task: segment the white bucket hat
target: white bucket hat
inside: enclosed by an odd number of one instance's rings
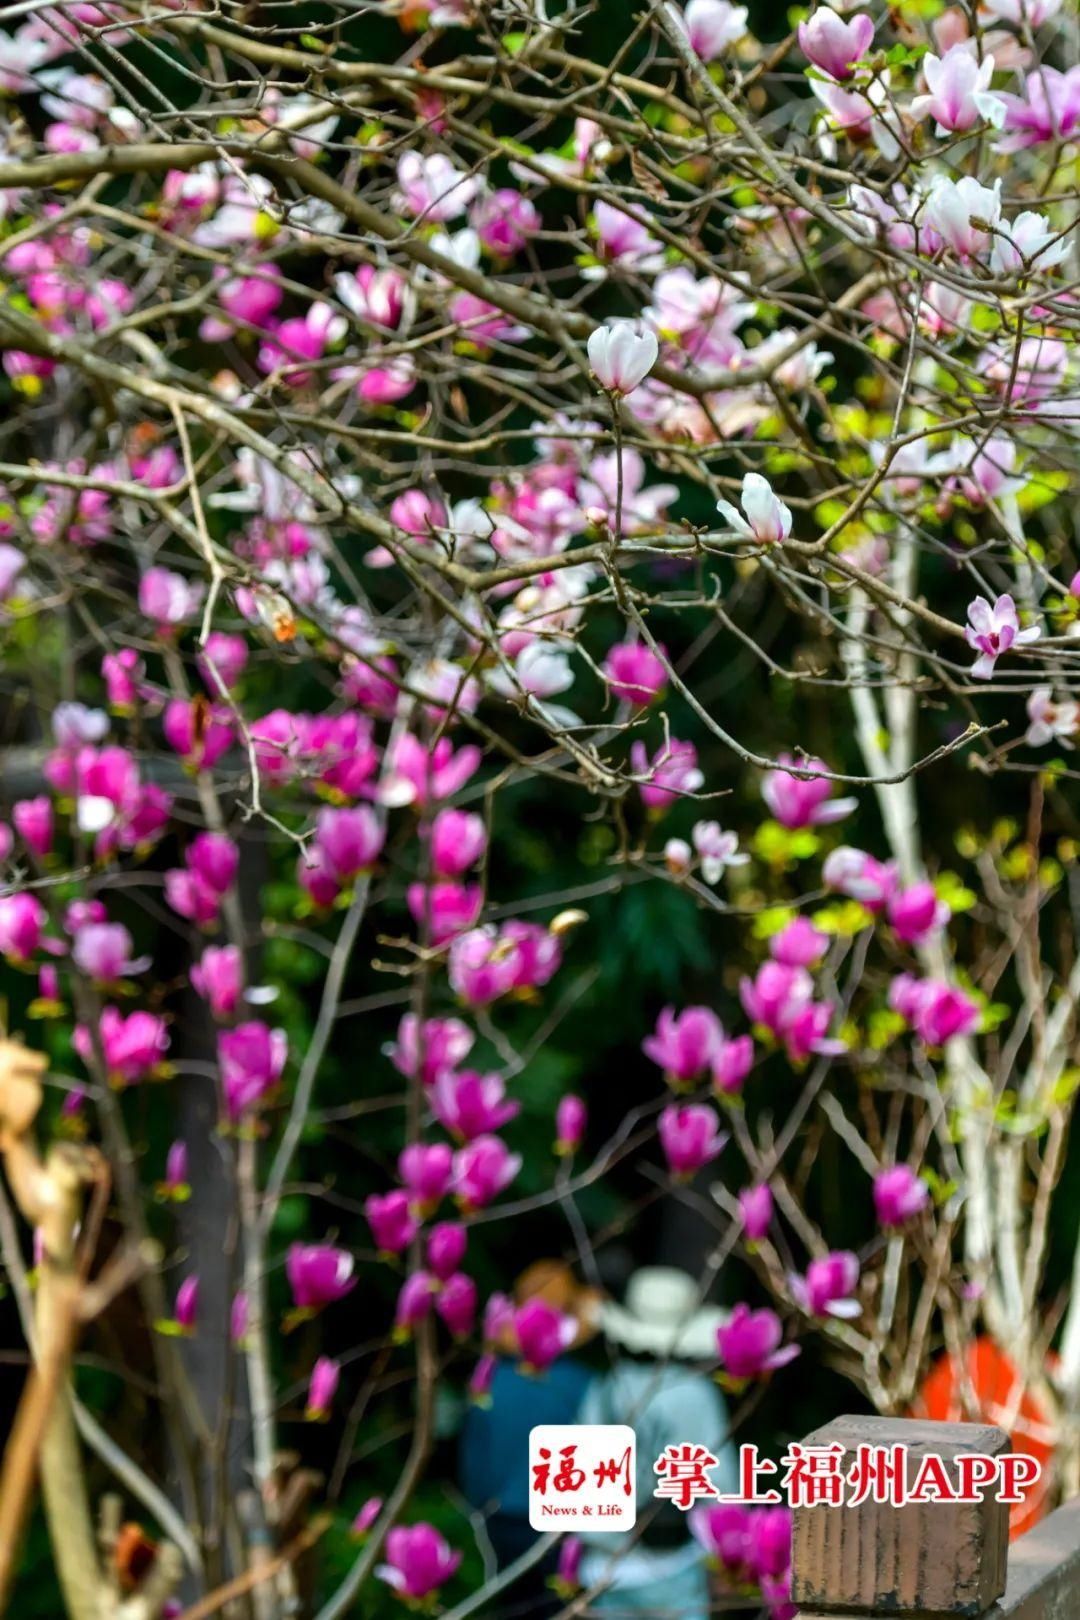
[[[715,1358],[717,1354],[717,1329],[727,1321],[729,1313],[718,1307],[698,1304],[699,1287],[689,1275],[673,1267],[645,1267],[635,1272],[628,1281],[624,1305],[606,1301],[600,1306],[600,1324],[608,1339],[635,1353],[651,1354],[660,1357],[673,1355],[688,1360]]]

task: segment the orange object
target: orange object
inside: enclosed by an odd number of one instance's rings
[[[1022,1535],[1045,1515],[1050,1481],[1050,1464],[1054,1451],[1054,1433],[1051,1418],[1035,1394],[1026,1388],[1017,1402],[1018,1370],[992,1339],[984,1336],[974,1339],[966,1355],[966,1372],[977,1406],[976,1412],[966,1411],[952,1356],[946,1352],[935,1361],[911,1410],[911,1416],[948,1422],[982,1421],[1008,1428],[1014,1451],[1035,1456],[1043,1469],[1039,1479],[1029,1488],[1024,1501],[1010,1508],[1010,1540]]]
[[[156,1559],[158,1549],[156,1544],[147,1537],[141,1525],[133,1521],[122,1524],[117,1536],[114,1553],[115,1567],[121,1588],[128,1593],[138,1589]]]

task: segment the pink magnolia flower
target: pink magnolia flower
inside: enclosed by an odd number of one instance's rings
[[[957,43],[950,47],[941,59],[930,53],[922,59],[922,72],[929,93],[914,97],[910,110],[917,119],[932,115],[936,120],[936,133],[940,136],[967,132],[983,119],[998,129],[1003,125],[1006,113],[1005,103],[989,89],[995,67],[993,55],[986,55],[980,63],[966,43]]]
[[[972,1032],[981,1020],[978,1004],[960,990],[943,981],[917,978],[907,973],[894,978],[889,990],[888,1005],[898,1012],[928,1046],[939,1047],[954,1037]]]
[[[232,337],[239,325],[267,331],[272,324],[272,318],[285,297],[277,267],[270,265],[257,275],[245,274],[230,276],[220,267],[214,271],[218,282],[217,297],[226,318],[222,319],[215,314],[208,315],[200,325],[199,334],[204,342],[220,343]]]
[[[159,1189],[165,1196],[175,1199],[186,1198],[190,1192],[189,1183],[188,1150],[184,1140],[177,1140],[171,1144],[167,1154],[165,1175]]]
[[[431,884],[417,882],[407,886],[406,897],[409,910],[418,927],[427,933],[430,945],[438,947],[474,927],[483,908],[483,890],[477,885],[462,885],[450,882],[438,882]]]
[[[846,22],[829,5],[819,5],[808,21],[799,24],[798,36],[801,49],[811,63],[835,80],[842,81],[852,77],[853,65],[866,55],[874,38],[874,22],[867,13],[859,13]]]
[[[512,1329],[515,1312],[513,1304],[507,1296],[496,1291],[489,1296],[484,1312],[481,1328],[481,1334],[484,1345],[489,1348],[494,1345],[507,1333]]]
[[[273,325],[259,348],[256,359],[259,369],[268,376],[275,376],[289,387],[298,388],[306,387],[316,376],[309,363],[321,361],[344,336],[347,330],[346,319],[335,312],[329,303],[319,300],[311,304],[303,316],[287,319]]]
[[[371,1497],[363,1505],[354,1519],[350,1529],[351,1534],[355,1537],[362,1537],[369,1531],[381,1514],[383,1503],[383,1497]]]
[[[402,1189],[395,1189],[385,1194],[371,1194],[365,1201],[364,1210],[378,1250],[385,1254],[399,1254],[409,1246],[419,1229],[419,1222],[412,1213],[409,1193]]]
[[[136,761],[126,749],[114,746],[97,749],[90,746],[78,747],[70,754],[65,747],[48,757],[43,771],[58,792],[76,799],[76,818],[80,831],[95,835],[94,854],[103,861],[119,849],[134,849],[153,842],[167,826],[171,805],[170,796],[155,784],[143,782]]]
[[[197,611],[203,596],[202,585],[192,585],[184,576],[162,567],[152,567],[141,577],[138,594],[139,610],[153,622],[159,633],[167,634],[186,621]]]
[[[483,1006],[508,993],[513,987],[514,963],[504,948],[500,935],[492,924],[457,937],[451,946],[448,968],[449,981],[456,994],[469,1006]]]
[[[501,1075],[465,1070],[458,1073],[446,1071],[439,1075],[431,1089],[430,1096],[434,1114],[445,1129],[460,1140],[466,1142],[496,1131],[520,1112],[520,1103],[505,1099],[505,1084]]]
[[[162,717],[163,733],[168,744],[192,770],[209,769],[231,748],[233,740],[232,716],[225,707],[218,705],[212,707],[207,715],[199,714],[189,700],[176,698],[167,704]]]
[[[762,797],[775,820],[790,830],[812,826],[830,824],[846,817],[858,806],[854,797],[831,799],[833,788],[826,765],[819,759],[813,757],[802,761],[783,753],[780,757],[781,768],[767,773],[762,784]],[[816,773],[809,777],[792,775],[793,768]]]
[[[588,267],[583,272],[586,279],[602,279],[606,273],[605,266],[625,272],[652,273],[663,266],[663,247],[651,234],[646,223],[633,217],[621,207],[613,204],[602,198],[594,205],[593,220],[601,265]],[[619,321],[606,328],[600,328],[598,333],[629,335],[639,331],[634,322]],[[599,334],[594,331],[589,340],[591,365],[602,386],[610,386],[602,381],[591,346]],[[646,372],[655,360],[655,340],[649,332],[653,349],[639,351],[643,361],[646,352],[653,352]],[[630,392],[638,384],[632,380],[627,388],[616,388],[617,392]]]
[[[968,623],[964,632],[968,645],[979,654],[971,670],[973,678],[987,681],[993,677],[997,659],[1014,646],[1029,644],[1040,638],[1040,631],[1037,626],[1021,629],[1015,604],[1011,595],[1005,594],[998,597],[992,606],[985,597],[977,596],[968,606]]]
[[[584,1101],[574,1094],[566,1094],[560,1100],[556,1109],[556,1130],[555,1153],[560,1156],[569,1156],[576,1152],[581,1144],[587,1124],[587,1110]]]
[[[813,1054],[839,1054],[847,1049],[845,1041],[837,1037],[829,1037],[828,1032],[834,1010],[834,1003],[812,1003],[799,1011],[784,1035],[784,1042],[787,1053],[793,1062],[804,1062]]]
[[[424,1085],[430,1085],[442,1070],[456,1068],[467,1057],[475,1038],[471,1030],[460,1020],[453,1018],[420,1020],[414,1013],[404,1014],[398,1029],[396,1041],[384,1050],[399,1072],[411,1078],[419,1075]]]
[[[572,1594],[581,1588],[580,1566],[584,1547],[580,1538],[573,1536],[564,1536],[560,1539],[556,1576],[560,1592]]]
[[[804,1312],[819,1317],[829,1315],[841,1318],[854,1318],[860,1314],[861,1308],[858,1301],[852,1297],[858,1285],[860,1270],[857,1257],[851,1251],[834,1251],[811,1262],[804,1278],[793,1276],[788,1280],[793,1296]]]
[[[401,330],[410,326],[415,307],[415,298],[406,276],[394,267],[377,268],[372,265],[362,265],[354,272],[341,272],[334,276],[334,289],[341,302],[360,320],[389,332]]]
[[[219,947],[209,946],[203,951],[201,960],[191,968],[191,982],[197,993],[207,1001],[215,1018],[221,1020],[232,1018],[239,1006],[243,985],[243,958],[239,947],[232,945]]]
[[[654,531],[664,526],[668,507],[679,495],[678,485],[663,483],[645,484],[648,468],[644,459],[636,450],[623,448],[621,455],[614,452],[592,456],[588,465],[588,477],[579,484],[577,493],[585,516],[589,522],[623,534]],[[573,531],[580,521],[572,505],[563,505],[561,499],[555,504],[555,512],[565,520]],[[539,504],[543,507],[545,495],[541,494]]]
[[[799,916],[787,924],[769,940],[769,953],[774,960],[789,966],[809,968],[816,966],[823,958],[829,946],[829,936],[817,928],[806,918]]]
[[[453,1191],[462,1208],[469,1212],[485,1207],[517,1176],[523,1162],[520,1155],[512,1153],[498,1137],[481,1134],[458,1151],[453,1160]]]
[[[411,489],[395,498],[390,507],[390,517],[393,524],[409,537],[418,540],[427,540],[441,531],[445,531],[448,525],[448,515],[444,502],[420,489]]]
[[[763,1593],[768,1596],[768,1582],[781,1580],[791,1570],[793,1518],[790,1508],[764,1508],[751,1515],[748,1536],[747,1561],[750,1571],[762,1585]],[[783,1616],[774,1613],[774,1620],[784,1620]],[[768,1601],[775,1604],[775,1598],[769,1596]]]
[[[435,1298],[435,1310],[454,1338],[461,1339],[468,1337],[474,1327],[477,1304],[477,1289],[474,1280],[464,1273],[459,1272],[450,1276],[443,1284]]]
[[[727,1134],[720,1130],[718,1118],[712,1107],[700,1104],[668,1105],[658,1116],[658,1131],[661,1145],[671,1172],[679,1178],[689,1177],[719,1155],[728,1140]]]
[[[371,867],[381,852],[385,839],[385,832],[374,810],[367,806],[353,808],[323,808],[316,816],[316,841],[330,869],[343,881],[350,880]]]
[[[799,1355],[799,1346],[791,1345],[781,1348],[783,1330],[780,1318],[769,1308],[752,1311],[745,1303],[739,1303],[733,1309],[727,1322],[716,1330],[720,1363],[730,1377],[741,1381],[755,1378],[789,1363]]]
[[[489,924],[458,936],[450,947],[448,966],[449,981],[456,994],[470,1006],[481,1006],[513,991],[525,991],[545,985],[561,964],[562,950],[558,937],[539,925],[512,920],[499,928]]]
[[[168,904],[172,910],[203,928],[211,928],[216,922],[220,913],[221,896],[201,881],[197,875],[186,869],[171,869],[165,873],[165,896]]]
[[[1056,403],[1053,398],[1065,381],[1070,359],[1070,351],[1062,339],[1041,335],[1023,338],[1018,349],[1015,344],[988,344],[978,358],[977,368],[986,381],[1015,409],[1052,412]],[[1075,409],[1075,403],[1061,401],[1067,413]],[[995,236],[995,246],[1001,237]]]
[[[164,1059],[169,1046],[169,1038],[164,1018],[144,1011],[136,1011],[126,1017],[114,1006],[105,1006],[100,1015],[98,1037],[109,1084],[118,1087],[134,1084],[152,1074]],[[86,1026],[77,1025],[73,1035],[73,1046],[88,1068],[94,1068],[96,1053],[90,1031]]]
[[[63,919],[63,927],[67,933],[73,934],[89,923],[101,923],[107,921],[107,910],[105,905],[99,898],[75,900],[66,908]]]
[[[459,292],[452,297],[448,311],[449,318],[461,329],[460,335],[479,349],[487,349],[497,340],[507,343],[521,341],[530,335],[529,328],[512,320],[501,308],[470,292]]]
[[[398,673],[394,659],[385,653],[362,657],[348,653],[342,661],[342,691],[349,700],[380,715],[388,716],[393,713],[397,698],[397,688],[392,677]]]
[[[438,1280],[422,1269],[411,1273],[405,1280],[399,1292],[395,1310],[394,1337],[400,1341],[406,1341],[411,1335],[414,1327],[429,1316],[439,1285]]]
[[[72,962],[83,974],[95,980],[113,982],[142,971],[150,965],[150,957],[132,958],[132,936],[122,924],[88,923],[76,932],[72,947]]]
[[[469,222],[484,247],[497,258],[509,259],[516,256],[541,227],[541,219],[534,202],[513,188],[499,188],[480,199],[470,210]]]
[[[487,832],[483,816],[450,808],[438,811],[431,828],[430,847],[432,867],[439,877],[457,877],[481,859],[487,847]]]
[[[261,1021],[252,1020],[218,1035],[218,1056],[228,1117],[234,1123],[258,1103],[276,1085],[284,1069],[288,1054],[288,1040],[284,1030],[271,1028]]]
[[[723,1047],[725,1039],[724,1031],[716,1014],[706,1007],[692,1006],[677,1014],[669,1005],[661,1011],[654,1034],[646,1037],[641,1046],[644,1053],[662,1068],[670,1083],[687,1086],[700,1079],[711,1070]]]
[[[492,1386],[498,1366],[498,1359],[490,1353],[486,1353],[478,1359],[468,1381],[468,1395],[471,1402],[480,1405],[486,1405],[490,1403]]]
[[[545,1301],[533,1298],[514,1310],[512,1315],[511,1328],[525,1367],[534,1372],[543,1372],[566,1350],[573,1344],[577,1335],[578,1325],[573,1317],[562,1313]]]
[[[187,867],[211,890],[218,895],[224,895],[232,885],[235,880],[239,864],[239,849],[236,843],[225,835],[209,832],[202,832],[196,836],[188,847],[186,858]]]
[[[446,222],[460,215],[476,195],[482,183],[478,177],[469,175],[457,168],[449,158],[439,152],[426,156],[416,152],[405,152],[398,161],[397,171],[398,189],[393,198],[393,205],[398,211],[429,222]]]
[[[529,992],[548,983],[562,963],[562,946],[560,936],[543,925],[515,919],[502,925],[501,934],[504,946],[509,952],[514,965],[513,990],[520,992]]]
[[[957,436],[949,450],[931,463],[935,470],[950,472],[944,486],[946,491],[956,490],[973,505],[980,508],[990,502],[1016,493],[1023,487],[1024,479],[1014,476],[1017,457],[1017,445],[1012,438],[999,434],[979,443],[963,436]]]
[[[736,533],[762,543],[775,543],[786,539],[791,532],[792,514],[788,506],[776,496],[767,480],[758,473],[746,473],[743,480],[740,500],[741,512],[730,502],[725,499],[718,500],[717,509]]]
[[[689,1515],[689,1526],[692,1534],[710,1557],[714,1559],[730,1574],[744,1572],[748,1556],[749,1532],[752,1510],[738,1503],[723,1503],[715,1506],[700,1506]]]
[[[597,328],[588,338],[587,348],[591,368],[600,386],[612,394],[627,396],[636,390],[655,365],[659,351],[656,336],[650,330],[639,330],[634,322],[622,319],[609,326]]]
[[[353,1256],[346,1251],[327,1244],[310,1244],[292,1243],[286,1254],[286,1275],[296,1309],[306,1312],[315,1312],[345,1297],[355,1285]]]
[[[1039,69],[1027,76],[1024,96],[1001,94],[1000,99],[1004,106],[1004,136],[995,149],[1003,153],[1010,153],[1057,139],[1068,140],[1075,137],[1080,126],[1080,67],[1075,66],[1063,72],[1041,63]]]
[[[410,1527],[395,1527],[389,1531],[385,1543],[386,1563],[377,1568],[376,1574],[404,1598],[418,1602],[436,1591],[457,1571],[462,1559],[462,1552],[452,1550],[442,1535],[430,1524],[422,1522]]]
[[[211,694],[219,694],[221,685],[230,690],[236,686],[246,667],[249,655],[247,643],[244,636],[222,632],[211,632],[197,660],[200,672]]]
[[[173,1319],[177,1329],[188,1335],[194,1331],[198,1312],[199,1286],[198,1276],[192,1276],[185,1279],[179,1286],[175,1297]]]
[[[885,1227],[901,1227],[928,1206],[930,1199],[929,1189],[909,1166],[901,1164],[881,1171],[874,1179],[873,1188],[874,1204],[878,1220]]]
[[[728,0],[689,0],[682,12],[673,4],[667,7],[668,14],[684,34],[696,55],[704,62],[713,62],[731,45],[747,34],[748,7],[731,5]]]
[[[1055,701],[1051,686],[1039,686],[1033,690],[1027,701],[1027,710],[1029,722],[1025,737],[1029,746],[1040,746],[1055,739],[1067,748],[1072,747],[1072,739],[1080,728],[1080,704],[1072,700]]]
[[[873,141],[883,157],[890,161],[898,155],[897,118],[890,101],[888,74],[886,70],[871,79],[864,90],[848,89],[832,80],[813,76],[810,80],[810,90],[825,110],[827,127],[854,142]]]
[[[426,1253],[428,1268],[436,1277],[445,1282],[459,1269],[467,1249],[467,1230],[460,1222],[446,1221],[434,1225],[428,1235]]]
[[[106,685],[107,698],[110,709],[119,714],[129,714],[135,712],[140,698],[140,690],[145,677],[145,663],[134,648],[122,648],[117,651],[105,654],[102,659],[101,672]]]
[[[738,1195],[739,1208],[744,1232],[748,1242],[758,1242],[765,1236],[771,1223],[773,1215],[773,1200],[770,1188],[765,1182],[755,1186],[744,1189]]]
[[[829,854],[823,865],[822,874],[825,885],[856,900],[868,910],[875,913],[881,911],[896,892],[898,877],[895,863],[881,863],[866,852],[847,846],[841,846]]]
[[[412,1195],[415,1210],[422,1215],[431,1214],[450,1188],[454,1173],[454,1158],[452,1149],[445,1143],[412,1143],[403,1150],[398,1161],[398,1171],[404,1185]]]
[[[831,1003],[813,1003],[813,980],[805,969],[773,961],[765,961],[759,968],[754,980],[744,977],[740,985],[740,998],[748,1017],[783,1042],[794,1061],[801,1061],[812,1052],[833,1053],[844,1050],[843,1042],[826,1039],[826,1033],[833,1009]]]
[[[16,830],[29,850],[39,858],[47,857],[53,848],[54,822],[52,802],[47,796],[43,795],[29,799],[16,801],[12,808],[12,821]]]
[[[662,659],[643,643],[625,642],[616,645],[609,650],[604,662],[603,671],[613,695],[619,700],[643,707],[653,702],[665,689],[667,677]]]
[[[697,766],[697,751],[692,743],[671,738],[666,744],[662,744],[650,761],[643,741],[635,741],[631,748],[631,766],[636,776],[644,779],[638,784],[642,800],[649,811],[660,812],[668,810],[680,796],[697,792],[704,785],[704,775]]]
[[[310,1379],[305,1412],[307,1420],[323,1421],[329,1418],[330,1412],[340,1379],[340,1366],[334,1359],[323,1356],[315,1362]]]
[[[897,935],[905,944],[917,944],[945,926],[951,915],[950,907],[938,898],[931,883],[924,880],[894,894],[887,904],[888,921]]]
[[[448,738],[442,737],[429,749],[411,733],[405,733],[399,740],[389,761],[385,783],[379,794],[381,802],[393,806],[416,804],[422,808],[449,797],[460,790],[474,774],[481,762],[481,750],[473,745],[466,745],[455,752]]]
[[[324,909],[332,906],[342,891],[343,881],[331,864],[324,848],[314,841],[298,856],[296,867],[296,880],[315,906]]]
[[[712,1082],[714,1091],[721,1096],[730,1096],[739,1092],[753,1065],[754,1059],[754,1046],[750,1036],[744,1035],[724,1040],[713,1061],[712,1068]]]

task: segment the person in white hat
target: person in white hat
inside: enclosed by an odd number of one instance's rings
[[[738,1484],[737,1451],[729,1436],[726,1406],[710,1372],[717,1359],[717,1329],[727,1318],[723,1309],[701,1303],[697,1284],[685,1273],[673,1267],[646,1267],[637,1271],[628,1279],[624,1304],[604,1300],[599,1309],[599,1323],[614,1354],[611,1368],[594,1379],[586,1393],[577,1421],[594,1424],[628,1424],[636,1433],[638,1525],[631,1532],[583,1535],[582,1582],[586,1588],[602,1587],[589,1607],[642,1620],[707,1620],[709,1608],[708,1577],[702,1547],[689,1533],[688,1514],[653,1496],[657,1481],[654,1464],[667,1446],[687,1442],[704,1445],[719,1460],[706,1476],[723,1493],[734,1493]]]

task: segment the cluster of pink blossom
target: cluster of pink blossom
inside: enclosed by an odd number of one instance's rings
[[[246,1357],[259,1451],[274,1456],[273,1330],[286,1336],[352,1295],[385,1319],[384,1355],[454,1367],[482,1402],[503,1354],[539,1378],[576,1342],[570,1313],[484,1287],[483,1228],[534,1206],[531,1064],[579,995],[567,936],[590,915],[520,876],[546,873],[561,832],[518,817],[521,782],[573,796],[582,903],[622,903],[637,883],[721,929],[704,973],[651,999],[631,1035],[655,1098],[586,1166],[592,1084],[581,1071],[553,1102],[535,1203],[566,1201],[648,1139],[652,1177],[671,1200],[711,1200],[770,1302],[738,1300],[717,1331],[712,1369],[736,1393],[790,1365],[814,1336],[853,1357],[884,1406],[862,1320],[881,1280],[953,1196],[912,1145],[902,1085],[894,1124],[866,1139],[826,1087],[842,1071],[874,1110],[866,1073],[887,1058],[948,1095],[945,1158],[970,1208],[987,1165],[953,1081],[978,1074],[1000,970],[970,971],[963,915],[1023,874],[1032,928],[1074,849],[981,852],[984,895],[969,895],[913,832],[920,772],[957,754],[1029,787],[1033,829],[1070,766],[1022,750],[1071,748],[1079,731],[1080,570],[1064,502],[1080,410],[1072,164],[1080,137],[1080,78],[1057,0],[987,0],[981,11],[816,5],[766,50],[731,0],[653,6],[617,60],[582,64],[546,17],[451,0],[385,5],[376,31],[415,30],[399,65],[357,63],[355,42],[267,29],[82,1],[33,11],[0,39],[0,88],[20,106],[0,129],[0,356],[12,421],[0,497],[0,631],[27,714],[13,703],[12,734],[33,758],[0,823],[0,954],[72,1080],[57,1111],[61,1132],[102,1132],[131,1175],[151,1139],[160,1215],[199,1197],[176,1095],[191,1077],[214,1088],[210,1123],[244,1260],[226,1340]],[[365,1092],[335,1114],[317,1089],[354,1016],[398,1020],[384,1053],[405,1124],[327,1241],[285,1243],[319,1207],[297,1165],[351,1106],[391,1113]],[[783,1157],[819,1107],[857,1155],[868,1244],[842,1249],[795,1206]],[[731,1586],[757,1589],[776,1620],[790,1616],[790,1520],[727,1506],[696,1516],[695,1529]],[[432,1523],[390,1523],[373,1497],[353,1526],[380,1539],[378,1578],[408,1603],[429,1608],[463,1560]],[[149,39],[182,53],[191,137],[134,88]],[[159,1332],[201,1335],[213,1287],[183,1252]],[[297,1418],[327,1420],[357,1359],[304,1355]],[[1030,1013],[1041,1054],[1067,1048],[1075,986]],[[1068,1084],[1064,1058],[1014,1133],[1035,1152]],[[976,1208],[963,1287],[984,1289],[997,1249]],[[824,728],[799,705],[820,689],[855,715]],[[255,1457],[262,1508],[276,1514],[274,1463]],[[1037,1278],[1004,1281],[1032,1315]],[[574,104],[559,148],[533,145]],[[878,806],[888,842],[852,825]],[[187,1014],[204,1020],[198,1058],[188,1049]]]

